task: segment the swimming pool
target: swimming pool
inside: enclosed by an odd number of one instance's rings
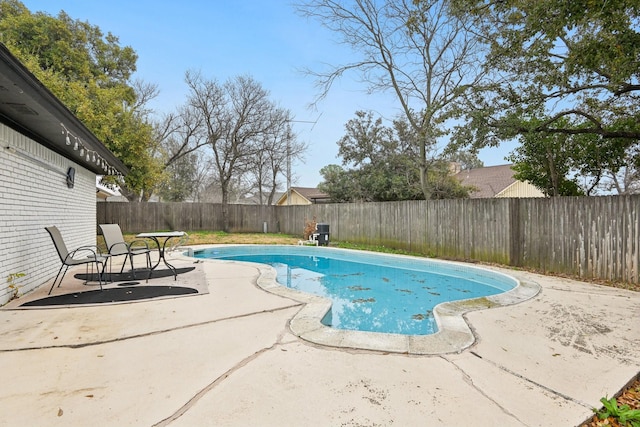
[[[217,259],[260,263],[272,266],[277,274],[276,280],[282,286],[331,299],[331,308],[321,319],[322,324],[338,329],[410,335],[426,335],[438,332],[438,323],[434,314],[435,307],[442,303],[497,295],[512,290],[518,285],[518,281],[507,275],[461,264],[411,257],[403,257],[367,252],[312,247],[247,245],[243,246],[217,247],[193,251],[195,258]]]

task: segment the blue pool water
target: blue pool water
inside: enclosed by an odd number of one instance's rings
[[[437,325],[433,316],[433,309],[439,303],[499,294],[514,288],[518,282],[508,276],[482,269],[456,264],[418,258],[393,256],[381,254],[325,248],[293,246],[257,246],[244,246],[218,247],[194,252],[195,257],[253,262],[271,265],[277,272],[277,282],[284,286],[328,298],[333,301],[332,308],[322,321],[326,325],[341,329],[416,335],[425,335],[437,332]]]

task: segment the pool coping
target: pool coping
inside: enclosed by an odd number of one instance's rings
[[[441,303],[434,307],[433,314],[439,330],[435,333],[427,335],[409,335],[336,329],[322,324],[322,320],[333,305],[330,299],[310,294],[283,286],[276,281],[277,274],[274,268],[265,264],[239,261],[219,260],[202,260],[216,262],[250,264],[256,267],[259,272],[256,285],[267,292],[305,304],[302,308],[289,322],[289,328],[293,334],[304,340],[318,345],[348,349],[420,355],[435,355],[451,353],[459,353],[473,345],[477,338],[464,315],[473,311],[514,305],[528,300],[539,294],[541,288],[538,283],[518,277],[517,273],[509,274],[466,263],[429,258],[429,261],[475,269],[508,276],[514,279],[518,284],[515,288],[497,295]],[[241,246],[256,246],[254,245],[198,245],[197,249],[218,247]],[[404,255],[384,254],[390,256],[414,260],[422,258]],[[332,250],[349,251],[364,253],[369,252],[350,249],[332,248]]]

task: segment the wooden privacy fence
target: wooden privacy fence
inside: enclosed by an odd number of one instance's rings
[[[605,197],[575,197],[540,199],[469,199],[290,206],[229,205],[229,232],[277,232],[302,236],[305,222],[314,218],[320,223],[329,223],[330,239],[398,248],[437,257],[464,260],[490,262],[582,277],[637,283],[640,260],[640,196],[609,196]],[[222,230],[222,206],[218,204],[180,203],[98,203],[97,214],[98,223],[119,223],[124,231],[132,233],[156,230]]]
[[[147,231],[176,230],[195,231],[212,231],[223,230],[222,204],[208,203],[164,203],[109,202],[105,203],[97,203],[97,223],[118,223],[124,233],[137,233]],[[264,223],[271,224],[276,223],[274,206],[251,205],[228,205],[229,215],[230,232],[264,232]],[[269,228],[268,232],[275,232],[276,230]]]

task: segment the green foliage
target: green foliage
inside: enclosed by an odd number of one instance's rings
[[[597,412],[598,417],[603,420],[611,417],[617,419],[620,424],[624,426],[640,427],[640,410],[630,409],[629,405],[618,406],[617,400],[614,398],[609,399],[601,398],[601,402],[604,408]]]
[[[165,176],[167,176],[159,186],[158,193],[163,200],[169,202],[181,202],[185,200],[194,193],[197,185],[196,154],[191,153],[177,159],[168,165],[165,170]]]
[[[346,133],[339,141],[339,154],[343,159],[343,165],[352,167],[347,169],[337,165],[325,166],[320,172],[324,180],[319,186],[320,190],[329,194],[333,202],[417,200],[425,198],[420,179],[419,157],[416,152],[415,134],[405,121],[396,120],[391,128],[383,126],[380,118],[374,119],[372,112],[357,111],[355,117],[345,125]],[[426,177],[426,184],[429,189],[430,198],[444,198],[467,197],[468,193],[449,173],[448,162],[442,159],[430,159],[430,164]]]
[[[319,190],[329,195],[332,202],[340,203],[354,200],[358,200],[357,197],[360,197],[361,192],[357,180],[352,179],[351,174],[338,165],[329,165],[324,167],[319,171],[324,180],[318,186]]]
[[[577,137],[591,136],[574,144],[580,172],[592,178],[594,187],[604,174],[615,175],[623,165],[636,160],[625,158],[622,152],[634,152],[640,140],[640,105],[637,101],[640,75],[640,3],[636,0],[590,1],[541,0],[534,2],[511,0],[487,3],[483,0],[452,0],[453,8],[463,15],[476,17],[475,26],[490,43],[490,53],[484,62],[491,79],[485,79],[470,91],[462,125],[457,128],[455,137],[462,143],[473,142],[478,147],[497,144],[524,134],[537,133],[543,136],[554,134]],[[534,124],[530,118],[545,117]]]
[[[578,190],[578,185],[575,179],[568,178],[572,171],[575,172],[578,160],[573,157],[579,144],[577,140],[568,135],[560,134],[541,134],[532,132],[523,134],[519,138],[521,145],[507,159],[514,163],[513,168],[516,172],[514,177],[522,181],[528,181],[537,187],[547,196],[574,196],[583,194]]]
[[[469,187],[462,186],[458,180],[452,176],[449,161],[445,160],[439,160],[432,163],[427,178],[428,185],[431,190],[431,200],[440,199],[468,198],[471,188]]]
[[[607,171],[616,171],[623,165],[625,157],[624,146],[614,139],[606,139],[594,134],[573,134],[531,131],[526,133],[522,133],[518,138],[521,144],[507,159],[515,163],[516,179],[529,181],[549,196],[565,196],[590,195]],[[536,118],[522,123],[530,128],[534,128],[542,121]],[[568,119],[564,118],[557,122],[561,125],[567,125]],[[578,180],[578,176],[583,180],[582,189]],[[588,181],[584,178],[589,176],[593,178]]]
[[[104,34],[99,27],[71,18],[61,11],[56,18],[41,12],[31,13],[19,0],[0,0],[0,39],[50,91],[59,98],[131,171],[125,179],[123,192],[133,197],[146,188],[154,186],[159,177],[158,165],[150,155],[150,148],[153,144],[152,130],[134,87],[130,80],[136,69],[137,54],[130,46],[120,46],[118,38],[110,33]]]

